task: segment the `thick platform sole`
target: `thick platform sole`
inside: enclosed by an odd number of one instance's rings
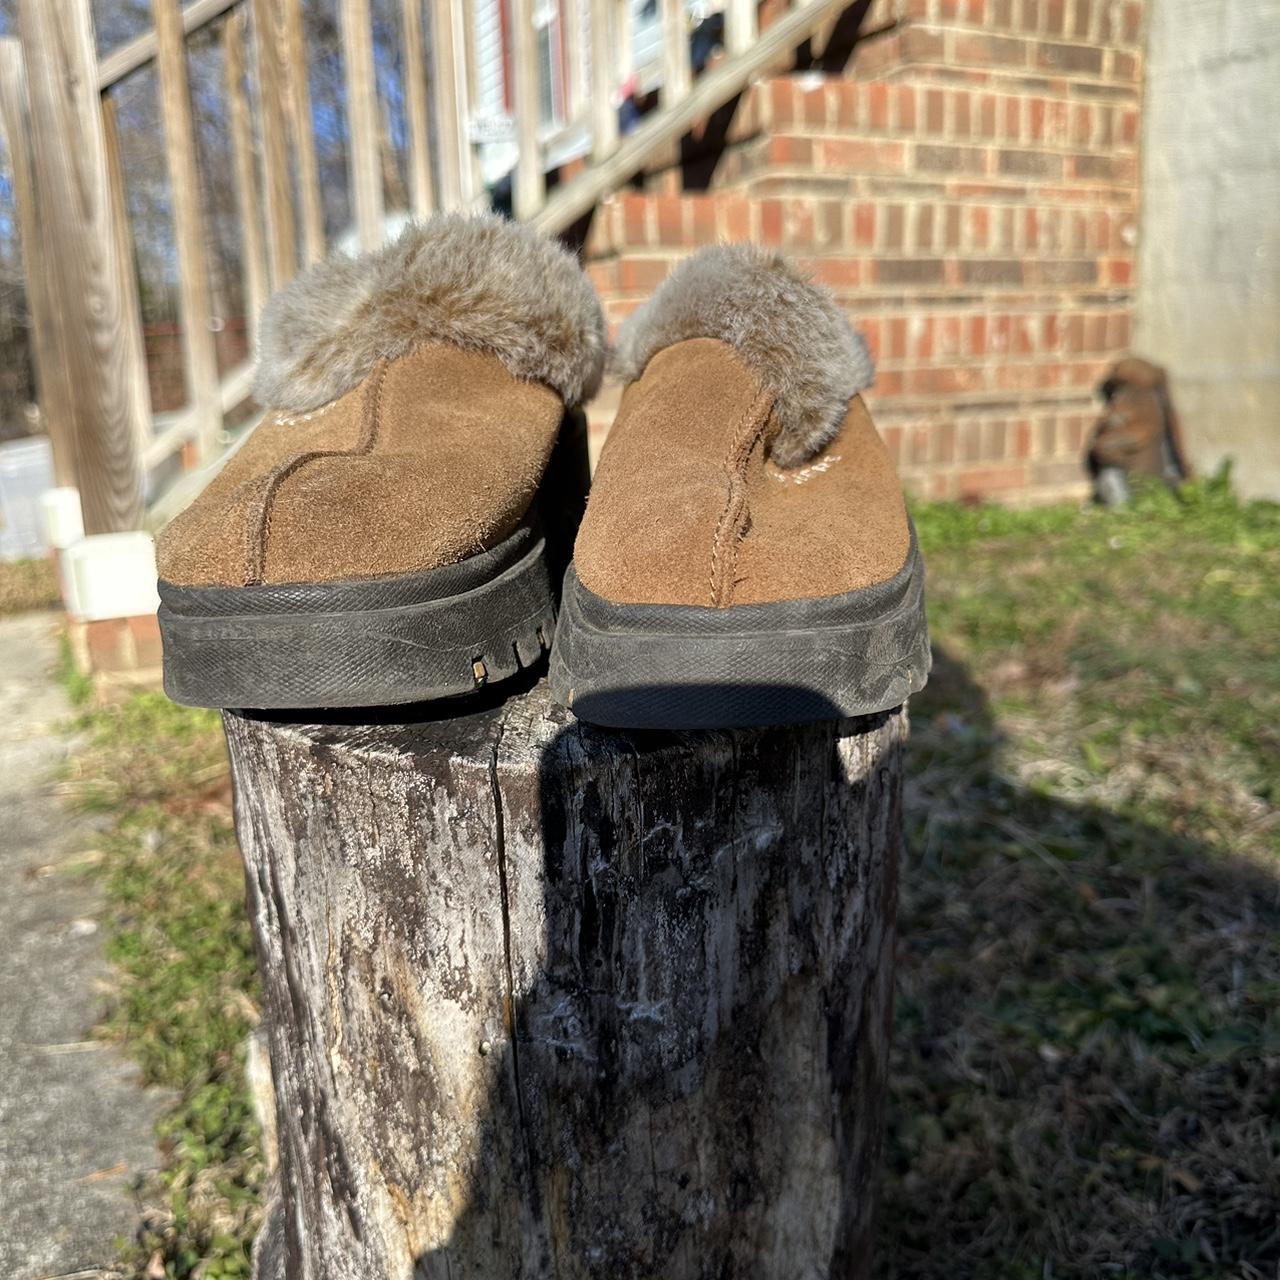
[[[539,529],[525,525],[496,547],[460,563],[414,574],[334,583],[232,587],[181,587],[161,581],[159,620],[164,650],[164,689],[174,701],[193,706],[254,709],[293,709],[367,707],[424,701],[467,694],[537,662],[552,640],[557,601],[545,541]]]
[[[585,721],[615,728],[644,729],[728,728],[843,718],[889,710],[925,686],[931,662],[924,601],[924,572],[913,530],[907,563],[892,580],[839,596],[719,609],[688,606],[616,604],[585,590],[571,566],[566,579],[549,676],[552,695]]]

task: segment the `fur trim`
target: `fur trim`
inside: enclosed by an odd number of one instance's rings
[[[396,242],[357,259],[335,255],[298,276],[270,300],[263,313],[255,394],[261,405],[303,413],[336,399],[366,378],[378,360],[399,358],[425,342],[438,341],[497,356],[515,377],[546,383],[569,405],[582,404],[598,388],[606,344],[602,312],[591,283],[572,254],[528,227],[496,217],[443,213],[408,227]]]
[[[680,266],[623,326],[619,334],[615,361],[618,373],[628,382],[640,376],[650,359],[666,346],[701,336],[729,343],[766,389],[775,393],[774,416],[779,430],[771,445],[771,458],[781,466],[795,466],[807,461],[835,438],[843,423],[851,397],[872,384],[875,370],[867,346],[828,292],[810,282],[778,253],[749,246],[718,246],[702,250]]]

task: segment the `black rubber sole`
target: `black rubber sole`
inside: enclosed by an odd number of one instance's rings
[[[557,603],[545,540],[537,528],[525,525],[496,547],[461,563],[410,575],[320,584],[191,588],[160,582],[159,622],[164,649],[164,690],[177,702],[194,706],[255,709],[301,709],[393,705],[462,695],[509,676],[539,660],[552,641]]]
[[[609,727],[635,729],[729,728],[841,718],[874,713],[898,706],[925,685],[931,662],[924,599],[924,573],[913,529],[905,567],[892,580],[839,596],[719,609],[688,606],[615,604],[584,589],[571,566],[566,577],[549,675],[552,695],[582,720]]]
[[[465,561],[413,574],[335,582],[231,587],[183,587],[161,581],[159,619],[164,655],[164,688],[173,701],[194,706],[278,711],[389,706],[461,697],[510,677],[540,661],[552,641],[563,574],[584,509],[589,481],[586,416],[575,410],[565,415],[533,512],[505,541]]]

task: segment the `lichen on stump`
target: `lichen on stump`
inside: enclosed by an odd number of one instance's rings
[[[252,918],[260,951],[279,1126],[280,1166],[256,1262],[258,1274],[308,1280],[428,1277],[432,1280],[808,1280],[865,1276],[884,1099],[905,713],[773,729],[671,734],[604,732],[575,722],[535,685],[483,708],[401,724],[301,725],[237,714],[226,715]]]

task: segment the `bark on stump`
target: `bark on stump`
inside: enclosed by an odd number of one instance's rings
[[[226,715],[251,912],[261,959],[281,1151],[268,1220],[257,1247],[257,1274],[299,1280],[605,1280],[845,1280],[867,1274],[889,1031],[904,711],[851,721],[761,730],[658,735],[595,731],[553,707],[541,683],[466,715],[407,723],[300,725],[236,714]]]

